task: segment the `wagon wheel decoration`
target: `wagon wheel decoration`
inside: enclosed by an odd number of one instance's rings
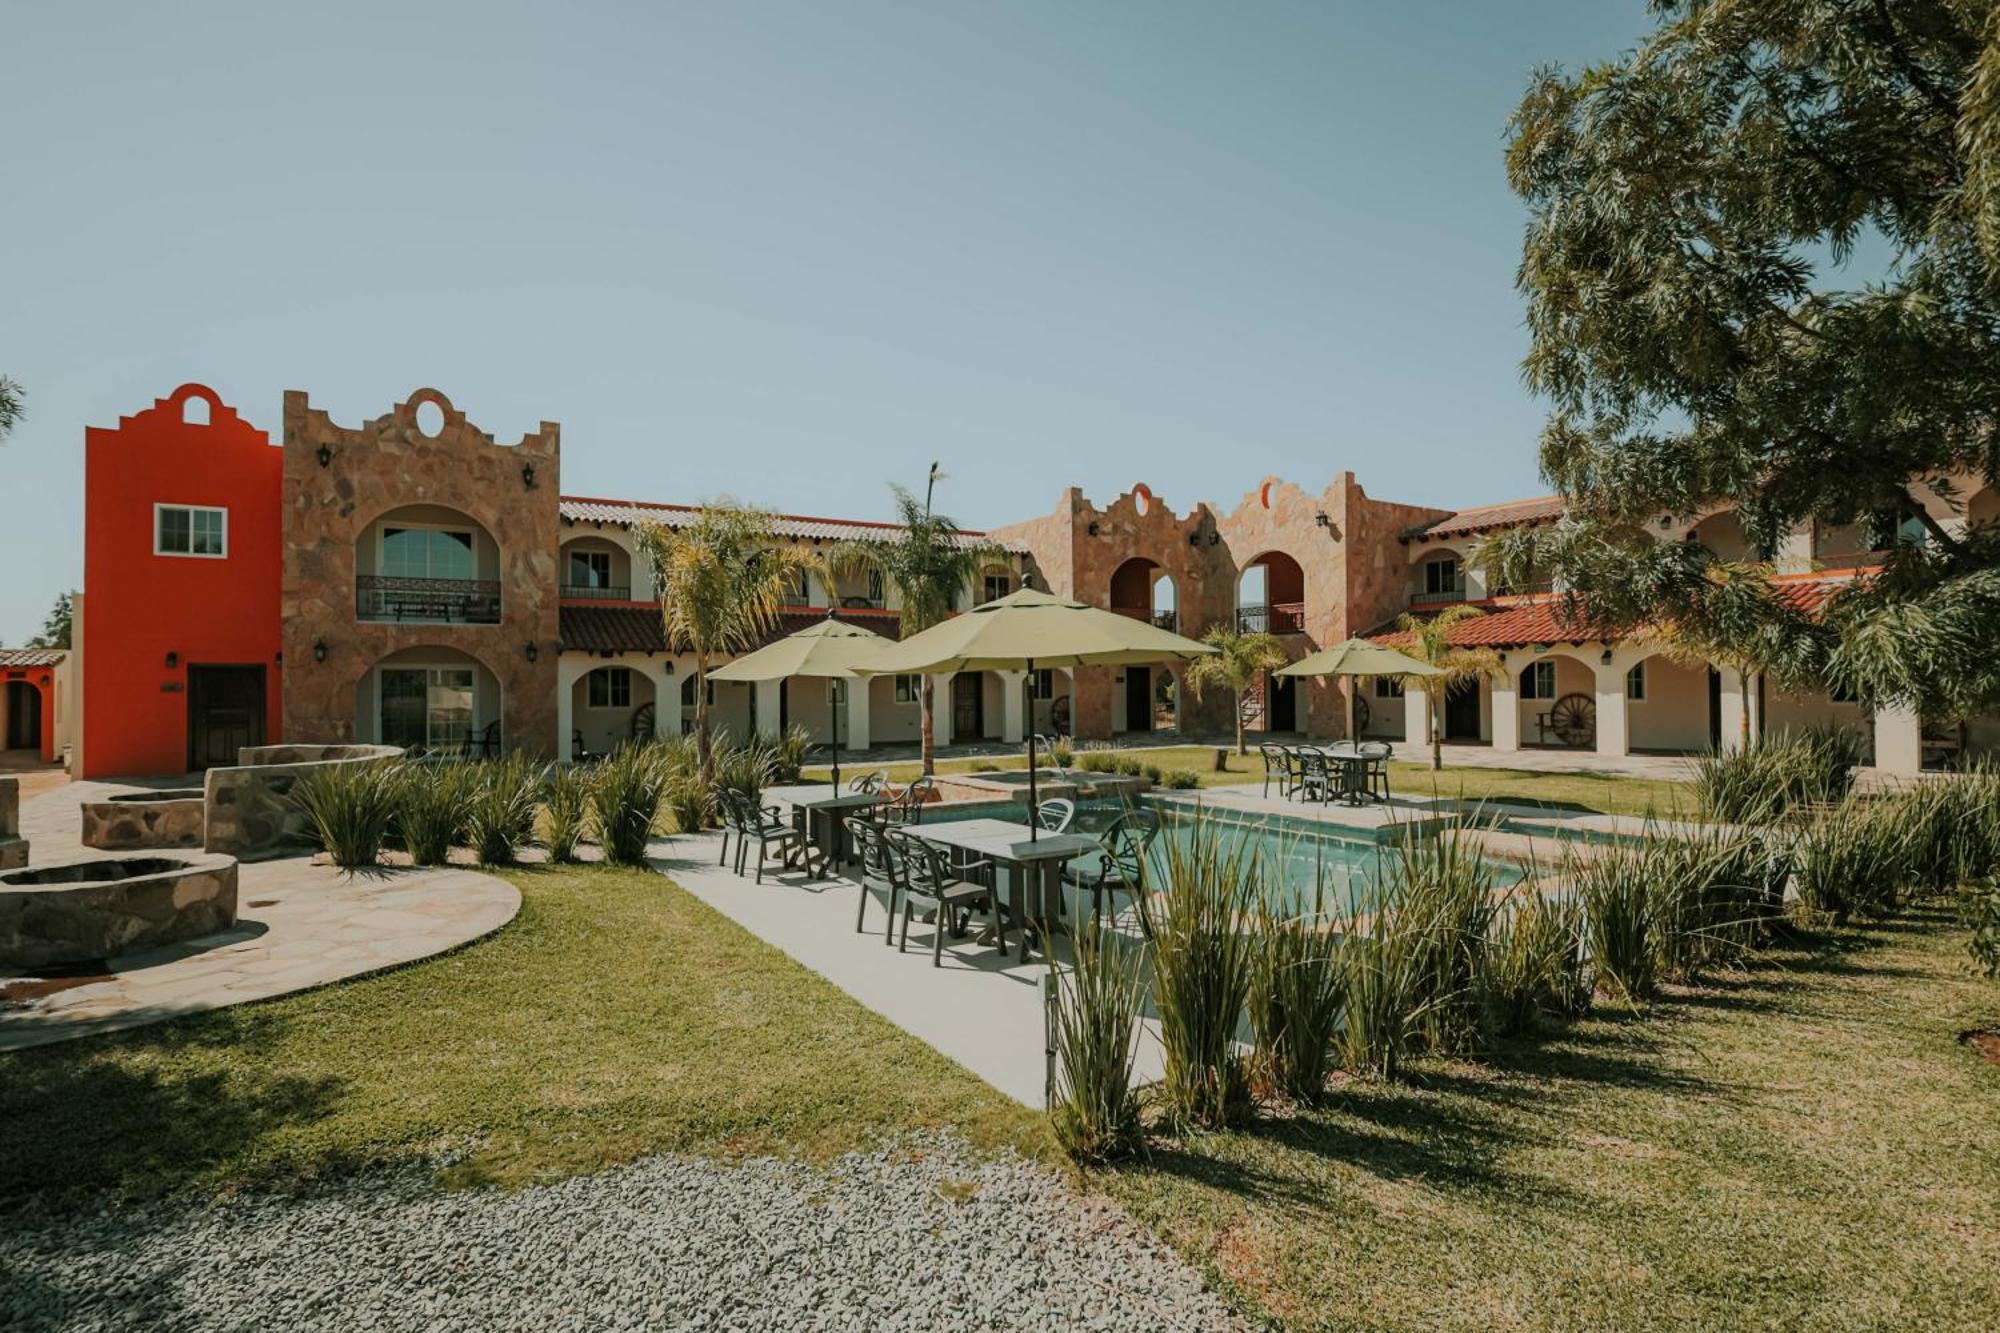
[[[632,717],[630,730],[631,738],[636,741],[651,740],[655,734],[655,705],[649,702],[637,710]]]
[[[1550,710],[1549,727],[1566,746],[1582,747],[1594,744],[1596,727],[1594,699],[1584,693],[1570,693],[1559,698]]]

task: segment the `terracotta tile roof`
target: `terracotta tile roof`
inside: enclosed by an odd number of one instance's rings
[[[0,667],[20,668],[53,666],[61,663],[67,655],[68,650],[62,649],[27,648],[0,648]]]
[[[559,607],[560,635],[564,651],[591,652],[664,652],[668,650],[658,606],[634,603],[564,603]],[[899,612],[844,608],[835,618],[896,639],[899,633]],[[781,612],[778,626],[764,641],[771,642],[804,628],[826,617],[823,609]]]
[[[631,526],[647,519],[674,528],[689,522],[698,509],[694,506],[565,496],[558,507],[564,521],[608,523]],[[780,536],[816,541],[872,541],[895,540],[900,525],[875,521],[831,519],[797,515],[781,514],[774,516],[773,529]],[[1027,553],[1028,547],[1020,542],[1000,542],[1001,547],[1015,554]],[[984,531],[962,530],[963,537],[970,540],[987,540]]]
[[[1542,597],[1531,600],[1511,599],[1477,603],[1487,614],[1467,619],[1452,630],[1449,641],[1456,646],[1506,648],[1542,644],[1588,642],[1604,637],[1583,617],[1568,617],[1561,597]],[[1798,611],[1816,616],[1834,595],[1869,570],[1775,576],[1770,582],[1774,594]],[[1367,637],[1389,646],[1406,647],[1412,636],[1390,625],[1380,627]]]
[[[1553,520],[1564,511],[1564,502],[1561,496],[1552,495],[1466,509],[1405,531],[1405,539],[1432,539],[1483,532],[1532,522]]]

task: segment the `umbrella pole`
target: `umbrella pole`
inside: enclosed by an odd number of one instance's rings
[[[841,683],[837,678],[829,681],[831,700],[831,717],[832,784],[836,794],[840,786],[840,723]]]
[[[1033,725],[1033,685],[1035,668],[1033,660],[1029,658],[1023,684],[1024,694],[1024,705],[1023,718],[1028,740],[1027,757],[1029,772],[1030,816],[1031,842],[1038,840],[1038,784],[1036,770],[1036,735]]]

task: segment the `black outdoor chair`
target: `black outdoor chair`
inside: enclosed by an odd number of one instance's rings
[[[497,720],[490,723],[481,731],[469,734],[465,742],[464,757],[468,759],[491,759],[499,757],[501,750],[501,724]]]
[[[890,800],[877,807],[884,821],[891,825],[913,825],[921,823],[923,807],[935,786],[934,778],[921,776],[913,780]]]
[[[860,887],[856,923],[857,934],[864,930],[865,909],[872,889],[883,892],[887,916],[883,942],[886,946],[893,937],[896,908],[905,887],[902,860],[894,855],[889,846],[887,833],[882,825],[865,816],[855,815],[847,818],[844,822],[860,858]]]
[[[1372,799],[1388,802],[1390,798],[1388,764],[1393,754],[1393,746],[1386,742],[1378,741],[1367,741],[1358,746],[1358,753],[1367,761],[1364,784],[1366,794]]]
[[[918,906],[928,906],[933,912],[933,967],[941,966],[942,942],[948,929],[955,937],[965,934],[964,917],[973,909],[982,909],[993,917],[996,938],[1003,956],[1009,952],[1007,929],[992,882],[982,883],[959,877],[941,848],[898,830],[883,833],[892,859],[902,861],[901,922],[898,951],[906,950],[910,922]]]
[[[754,801],[738,792],[721,790],[716,794],[737,837],[735,870],[738,875],[744,874],[748,848],[753,840],[759,849],[754,882],[761,885],[761,877],[771,853],[776,850],[783,866],[790,867],[807,846],[803,832],[784,820],[776,807],[761,807]]]
[[[1294,787],[1292,758],[1286,748],[1277,744],[1266,742],[1258,746],[1264,765],[1264,777],[1261,795],[1268,797],[1270,785],[1275,780],[1278,784],[1281,799],[1289,799]]]
[[[1142,892],[1146,858],[1161,827],[1159,815],[1150,809],[1137,808],[1119,815],[1100,837],[1102,853],[1098,864],[1064,868],[1063,877],[1065,882],[1091,895],[1093,920],[1101,924],[1105,900],[1119,893],[1137,895]]]
[[[857,776],[849,781],[848,790],[855,794],[875,794],[881,791],[887,779],[886,771],[879,769]]]
[[[1291,757],[1298,764],[1297,792],[1302,800],[1328,802],[1340,795],[1343,789],[1343,781],[1335,766],[1325,754],[1316,749],[1303,749],[1292,753]]]

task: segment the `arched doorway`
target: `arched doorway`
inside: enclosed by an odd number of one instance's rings
[[[364,742],[400,746],[415,752],[496,757],[502,744],[503,691],[496,675],[475,657],[451,647],[417,646],[389,654],[364,673],[356,686],[356,738]]]
[[[1259,555],[1244,567],[1237,584],[1237,619],[1239,633],[1303,633],[1305,613],[1304,573],[1298,561],[1281,550]]]
[[[649,672],[631,665],[605,665],[591,670],[571,685],[572,749],[580,740],[582,751],[591,754],[606,754],[629,741],[664,734],[657,718],[656,688]]]
[[[357,618],[369,622],[498,624],[501,616],[500,546],[481,523],[458,510],[438,505],[404,505],[383,513],[362,531],[355,553]]]
[[[4,749],[41,751],[44,724],[41,691],[29,680],[6,681]]]

